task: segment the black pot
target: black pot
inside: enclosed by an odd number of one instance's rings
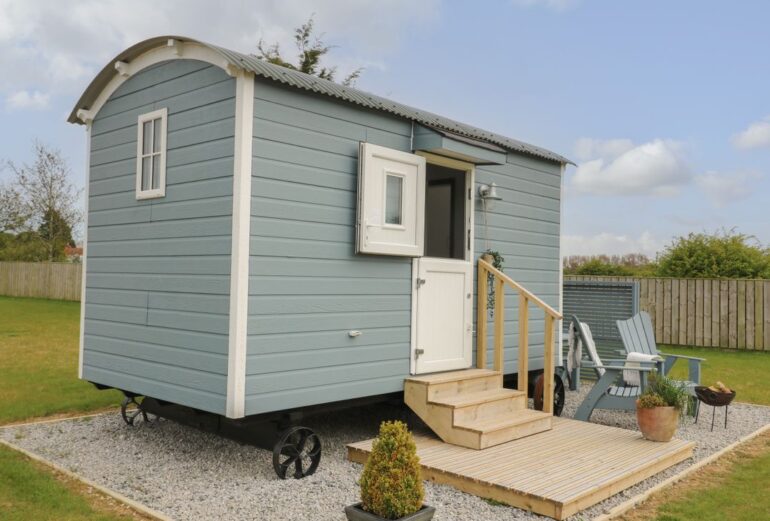
[[[390,521],[382,517],[366,511],[361,508],[361,503],[357,503],[357,504],[346,506],[345,511],[348,521]],[[393,521],[429,521],[433,518],[435,511],[434,507],[423,505],[420,510],[412,514],[411,514]]]

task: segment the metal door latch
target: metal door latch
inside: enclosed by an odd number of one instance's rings
[[[418,277],[415,282],[416,284],[416,289],[420,289],[420,287],[426,283],[426,279],[423,279]]]
[[[415,349],[415,353],[414,355],[416,361],[418,359],[420,355],[424,354],[424,349],[417,348],[419,349]]]

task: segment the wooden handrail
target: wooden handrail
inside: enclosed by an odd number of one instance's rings
[[[496,268],[490,263],[480,258],[478,261],[479,266],[482,267],[497,278],[502,280],[528,299],[556,319],[562,319],[562,314],[543,301],[511,278],[507,275]]]
[[[488,304],[486,296],[488,292],[488,274],[493,275],[495,300],[494,311],[494,351],[493,368],[497,371],[504,371],[505,284],[510,286],[519,293],[519,333],[518,376],[517,387],[519,391],[528,392],[528,347],[529,325],[529,303],[532,302],[543,310],[545,315],[544,348],[544,382],[543,411],[553,413],[553,381],[554,377],[553,340],[555,321],[561,319],[562,315],[538,297],[483,259],[478,259],[478,268],[477,367],[486,369]]]

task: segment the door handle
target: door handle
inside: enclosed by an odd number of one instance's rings
[[[416,286],[416,289],[418,289],[427,282],[426,279],[423,279],[418,277],[415,282]]]

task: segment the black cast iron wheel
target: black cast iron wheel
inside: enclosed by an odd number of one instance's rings
[[[279,478],[284,479],[291,477],[301,479],[314,473],[320,463],[322,448],[319,436],[310,428],[299,426],[287,428],[281,435],[273,448],[273,463],[274,469]]]
[[[134,425],[137,418],[141,415],[143,422],[150,423],[151,421],[146,411],[142,407],[141,402],[142,398],[135,396],[126,396],[121,404],[121,415],[125,423],[130,426]]]
[[[562,380],[558,375],[554,375],[554,399],[553,414],[556,416],[561,416],[565,403],[565,388]],[[540,374],[535,381],[534,392],[533,397],[534,409],[542,411],[543,409],[544,375]]]

